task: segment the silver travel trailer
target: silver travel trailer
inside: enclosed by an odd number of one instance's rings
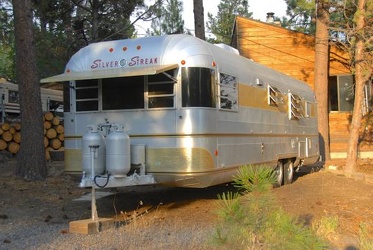
[[[100,187],[108,187],[155,183],[163,185],[200,188],[230,182],[240,166],[248,164],[265,164],[277,170],[279,183],[290,183],[295,168],[314,163],[319,159],[319,144],[315,95],[308,85],[240,56],[236,50],[227,46],[211,44],[189,35],[167,35],[169,36],[150,37],[94,43],[80,50],[70,59],[63,74],[45,79],[41,82],[66,82],[65,107],[64,115],[65,127],[65,172],[83,173],[81,186],[86,187],[95,184]]]
[[[5,80],[6,79],[0,78],[0,104],[1,118],[1,122],[3,122],[7,119],[12,119],[18,117],[20,113],[19,98],[19,94],[18,85]],[[46,112],[47,111],[53,111],[62,115],[63,111],[63,91],[59,90],[45,88],[41,88],[41,92],[42,110]]]

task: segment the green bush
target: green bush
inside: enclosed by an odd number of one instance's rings
[[[296,219],[286,214],[277,204],[271,191],[273,185],[276,181],[276,177],[274,171],[265,165],[255,166],[250,165],[241,167],[238,173],[234,178],[235,186],[242,192],[238,193],[228,192],[219,196],[220,207],[218,211],[219,224],[214,235],[214,243],[226,249],[311,249],[326,249],[327,245],[320,239],[309,229],[298,223]]]
[[[369,237],[369,235],[367,231],[367,227],[366,224],[362,223],[360,224],[359,237],[360,249],[363,250],[369,250],[373,249],[373,239]]]

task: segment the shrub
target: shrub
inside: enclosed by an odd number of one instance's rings
[[[309,229],[298,223],[296,219],[286,214],[277,204],[271,191],[273,185],[276,181],[275,173],[271,169],[264,165],[256,166],[249,165],[240,167],[238,173],[234,178],[235,186],[241,190],[241,193],[228,192],[219,196],[220,207],[218,211],[219,224],[218,224],[214,238],[215,243],[225,248],[236,249],[324,249],[328,246]]]

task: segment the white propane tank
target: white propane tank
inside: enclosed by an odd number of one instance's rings
[[[124,130],[124,126],[117,124],[113,124],[109,134],[107,135],[106,140],[106,167],[109,174],[115,177],[124,177],[129,172],[131,167],[130,158],[130,139],[128,135]]]
[[[87,133],[83,135],[82,142],[82,167],[85,172],[87,176],[90,176],[92,171],[92,167],[90,146],[99,145],[99,149],[96,149],[96,154],[94,158],[94,167],[95,175],[99,175],[104,173],[105,169],[105,142],[104,138],[98,131],[97,126],[92,125],[88,125],[87,128],[88,129]]]

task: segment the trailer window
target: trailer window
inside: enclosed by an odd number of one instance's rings
[[[216,103],[215,98],[216,94],[215,81],[215,74],[214,70],[207,68],[190,67],[186,68],[182,68],[182,107],[216,107]]]
[[[144,76],[135,76],[134,77],[130,77],[112,78],[102,79],[102,94],[103,110],[108,110],[131,109],[144,109]]]
[[[19,92],[17,91],[9,90],[8,93],[8,102],[11,103],[19,103]]]
[[[220,84],[219,82],[220,88],[220,108],[223,109],[235,111],[239,110],[238,109],[238,89],[237,78],[234,76],[222,73],[220,73]]]
[[[92,79],[88,80],[82,80],[76,81],[76,111],[97,111],[98,109],[98,80],[96,79]]]
[[[302,101],[300,97],[301,96],[295,95],[297,94],[288,93],[288,97],[289,105],[288,109],[289,113],[289,120],[299,119],[299,118],[303,117],[304,109],[303,111]]]
[[[268,95],[268,105],[273,106],[278,106],[278,104],[283,103],[283,99],[281,91],[276,88],[276,87],[268,85],[267,89]]]
[[[174,85],[176,82],[176,78],[174,78],[174,74],[178,71],[174,70],[171,70],[166,72],[154,75],[148,75],[148,108],[161,108],[163,107],[170,108],[174,107]]]
[[[71,103],[70,96],[70,84],[72,84],[71,82],[68,84],[63,84],[63,98],[64,102],[63,104],[64,108],[64,112],[70,112],[70,107]]]

